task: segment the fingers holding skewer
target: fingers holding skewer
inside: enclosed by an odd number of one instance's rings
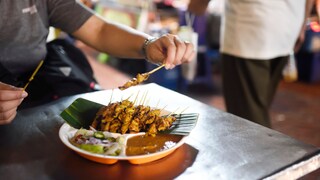
[[[193,44],[187,41],[182,41],[178,36],[169,34],[166,34],[157,39],[150,42],[146,48],[147,59],[152,62],[156,64],[165,64],[166,69],[171,69],[180,64],[190,62],[195,54],[194,52],[194,48]]]
[[[0,125],[8,124],[12,122],[14,119],[17,113],[17,109],[20,104],[22,103],[23,99],[27,97],[29,95],[21,88],[19,88],[0,82]]]
[[[140,84],[148,79],[151,74],[164,67],[168,70],[173,68],[178,65],[192,61],[194,59],[195,53],[193,44],[187,41],[183,41],[179,39],[179,37],[175,35],[168,34],[157,38],[153,38],[153,40],[146,41],[149,43],[144,46],[144,51],[145,57],[148,61],[158,65],[162,63],[162,65],[149,72],[141,74],[137,74],[137,76],[123,85],[119,87],[120,90],[124,90],[132,86]]]

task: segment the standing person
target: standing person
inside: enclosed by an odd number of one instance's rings
[[[117,24],[108,22],[95,15],[91,10],[74,0],[0,0],[0,64],[4,69],[17,76],[21,76],[26,73],[33,71],[39,63],[46,55],[46,41],[50,26],[58,28],[68,33],[92,47],[102,52],[105,52],[114,56],[125,58],[127,57],[140,59],[144,58],[153,63],[158,64],[165,64],[165,69],[172,69],[177,65],[191,61],[194,55],[192,43],[182,41],[176,36],[168,34],[158,38],[154,38],[145,33],[139,32],[131,28]],[[0,125],[12,122],[16,115],[18,106],[29,94],[21,88],[12,86],[0,80]]]
[[[313,5],[313,0],[301,0],[297,1],[287,0],[254,0],[250,1],[238,0],[225,0],[225,4],[224,15],[222,20],[220,52],[221,52],[222,68],[223,92],[227,111],[231,113],[267,127],[271,127],[269,115],[269,109],[276,91],[276,89],[282,77],[282,71],[288,60],[289,54],[294,50],[298,50],[304,39],[305,24],[309,14]],[[189,6],[189,10],[193,12],[194,7]],[[207,5],[209,0],[203,0]]]

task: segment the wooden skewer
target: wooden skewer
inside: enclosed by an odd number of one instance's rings
[[[154,107],[158,107],[160,102],[160,99],[159,99],[156,106]]]
[[[140,104],[143,105],[144,105],[145,102],[147,97],[148,92],[147,90],[143,98],[142,99],[142,100]]]
[[[178,111],[179,108],[177,108],[177,109],[166,116],[167,117],[171,116],[173,114]]]
[[[146,105],[150,104],[150,98],[146,101]]]
[[[189,108],[190,107],[186,107],[186,108],[182,110],[179,114],[181,114]]]
[[[29,79],[27,83],[23,88],[24,91],[27,87],[28,87],[29,83],[33,80],[36,74],[42,65],[44,61],[45,60],[41,60],[36,68]]]
[[[160,111],[161,112],[169,105],[165,105]]]
[[[145,91],[142,95],[141,99],[140,97],[140,102],[138,102],[138,106],[139,104],[142,105],[144,97],[146,92]]]
[[[114,89],[112,89],[110,100],[109,104],[111,104],[113,96]]]
[[[136,103],[138,96],[140,92],[140,90],[139,90],[135,99],[133,103],[134,105]]]
[[[126,100],[129,100],[133,95],[133,93],[129,96],[128,97]]]
[[[159,70],[165,66],[164,64],[148,72],[142,74],[145,75],[149,75]]]

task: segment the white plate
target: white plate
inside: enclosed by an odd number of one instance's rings
[[[166,156],[172,153],[176,149],[182,145],[184,144],[186,137],[185,135],[177,144],[172,147],[165,150],[154,153],[146,154],[147,155],[127,156],[125,154],[125,147],[122,151],[119,156],[111,156],[93,153],[83,150],[71,144],[69,139],[73,137],[77,130],[66,123],[64,123],[61,127],[59,131],[59,136],[61,140],[67,147],[76,152],[83,157],[93,161],[105,164],[113,164],[120,160],[126,160],[133,164],[141,164],[157,160]],[[142,133],[132,134],[126,134],[121,136],[125,136],[125,145],[127,141],[131,137],[135,136],[144,135],[145,134],[143,131]],[[117,137],[122,135],[118,133],[112,133],[113,137]]]

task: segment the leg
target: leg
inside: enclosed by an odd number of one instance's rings
[[[268,100],[269,98],[268,104],[268,106],[269,108],[272,103],[272,101],[276,92],[277,86],[278,88],[279,83],[282,78],[282,73],[283,69],[287,63],[289,57],[287,56],[283,57],[281,57],[271,60],[271,70],[270,74],[271,76],[269,88],[269,95]]]
[[[270,63],[279,61],[279,58],[269,61],[244,59],[224,54],[222,56],[222,65],[223,69],[222,73],[223,77],[223,90],[227,111],[231,113],[257,123],[270,128],[269,111],[269,107],[276,89],[278,83],[281,77],[282,68],[274,63]]]

